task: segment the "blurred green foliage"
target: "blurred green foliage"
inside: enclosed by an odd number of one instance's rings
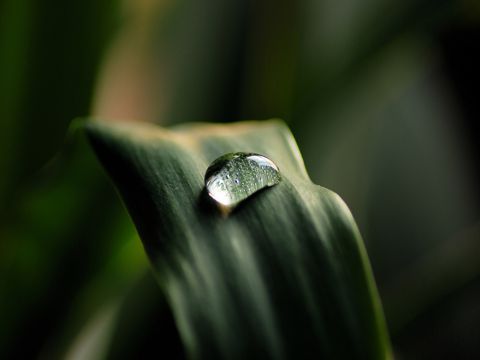
[[[128,300],[128,292],[147,267],[138,240],[121,204],[81,138],[65,144],[64,137],[72,119],[92,112],[107,117],[111,108],[102,107],[106,94],[123,88],[127,99],[143,93],[154,94],[140,105],[133,103],[127,115],[165,124],[195,121],[229,121],[242,119],[281,117],[287,120],[298,141],[313,181],[339,192],[352,209],[365,239],[391,330],[394,347],[399,356],[428,358],[479,357],[477,322],[480,318],[479,266],[472,255],[479,252],[478,148],[475,142],[478,114],[475,91],[479,80],[478,59],[480,12],[477,1],[429,0],[395,2],[388,0],[258,1],[131,1],[120,4],[115,1],[1,0],[0,5],[0,337],[0,357],[62,356],[89,320],[111,302],[121,309]],[[130,55],[144,60],[111,71],[119,57],[114,49],[134,43]],[[146,78],[130,86],[129,69],[143,73]],[[115,98],[110,102],[121,107],[125,98]]]

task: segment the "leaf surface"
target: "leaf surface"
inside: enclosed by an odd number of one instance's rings
[[[93,121],[86,124],[87,133],[98,156],[115,183],[135,223],[160,285],[171,308],[183,342],[190,357],[202,359],[289,358],[350,358],[383,359],[391,356],[382,312],[368,261],[359,232],[347,207],[335,193],[311,183],[292,135],[281,121],[272,120],[259,122],[244,122],[227,125],[201,124],[184,125],[166,129],[148,124],[128,124]],[[222,216],[205,194],[203,181],[206,169],[211,162],[225,153],[238,151],[253,152],[267,156],[277,164],[282,174],[282,181],[276,186],[259,192],[245,201],[227,217]]]

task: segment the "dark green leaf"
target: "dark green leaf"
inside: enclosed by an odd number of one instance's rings
[[[163,291],[172,310],[184,345],[192,358],[210,359],[215,358],[242,359],[251,357],[270,358],[352,358],[383,359],[391,356],[383,316],[361,237],[347,207],[337,195],[326,189],[311,183],[296,145],[288,129],[279,121],[238,123],[231,125],[186,125],[168,130],[147,124],[120,124],[101,122],[87,123],[87,131],[97,154],[117,186],[136,225]],[[282,174],[281,184],[250,197],[227,217],[223,217],[206,197],[203,188],[204,173],[211,161],[226,153],[237,151],[254,152],[267,156],[277,164]]]

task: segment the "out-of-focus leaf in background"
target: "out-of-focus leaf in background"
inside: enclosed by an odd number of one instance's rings
[[[66,148],[63,154],[44,169],[44,174],[36,176],[36,185],[17,198],[15,213],[9,214],[11,222],[2,228],[2,240],[11,240],[2,244],[2,274],[0,303],[2,312],[1,347],[7,356],[29,357],[42,351],[60,351],[88,315],[112,296],[122,294],[124,287],[145,269],[145,262],[136,236],[123,210],[84,142],[79,139]],[[21,345],[28,340],[29,347]]]
[[[43,353],[47,357],[59,354],[93,311],[110,297],[119,292],[145,267],[134,232],[107,181],[86,147],[79,141],[63,145],[66,131],[73,117],[88,113],[98,63],[117,22],[116,2],[8,1],[0,2],[0,179],[0,318],[0,358],[31,358]],[[63,146],[63,153],[52,158]]]
[[[101,55],[118,22],[115,1],[98,2],[90,0],[84,1],[66,2],[55,0],[36,1],[28,0],[5,0],[0,3],[0,79],[0,94],[1,139],[0,166],[1,175],[0,200],[2,204],[8,204],[15,192],[10,189],[27,182],[30,175],[44,164],[58,151],[70,122],[74,117],[88,113],[97,66]]]

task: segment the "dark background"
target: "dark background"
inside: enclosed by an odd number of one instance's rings
[[[166,125],[196,121],[219,122],[280,117],[288,123],[296,137],[313,181],[339,193],[351,208],[364,237],[382,299],[397,359],[480,358],[480,271],[479,160],[480,5],[479,1],[385,0],[219,1],[117,1],[1,0],[0,5],[0,272],[0,355],[38,357],[60,356],[107,345],[91,344],[86,339],[104,339],[94,331],[107,333],[118,304],[148,269],[143,252],[125,211],[86,145],[71,129],[73,118],[90,115],[114,120],[151,121]]]

